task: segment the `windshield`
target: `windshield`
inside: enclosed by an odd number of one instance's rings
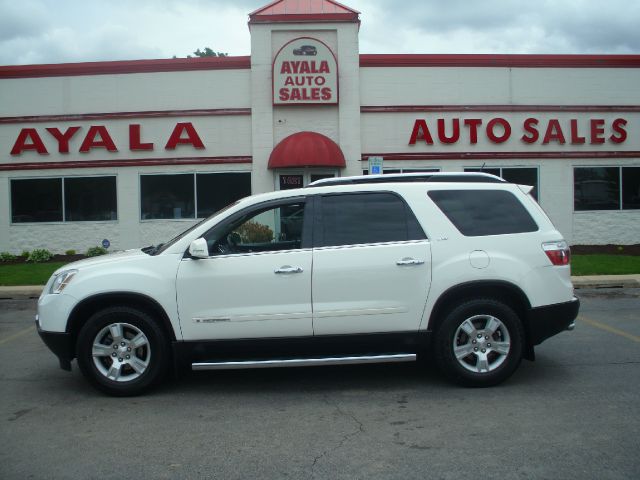
[[[208,217],[198,222],[186,230],[182,232],[165,243],[161,243],[157,245],[143,248],[142,251],[150,255],[157,255],[163,252],[184,237],[200,226],[204,223],[217,216],[221,214],[230,208],[238,204],[239,200],[232,203]]]

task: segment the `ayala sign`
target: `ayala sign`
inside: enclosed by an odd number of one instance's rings
[[[273,105],[310,104],[338,104],[338,72],[336,59],[329,47],[319,40],[308,37],[302,37],[293,40],[284,45],[276,55],[273,64]]]
[[[41,155],[46,155],[50,153],[42,138],[50,142],[52,136],[57,144],[57,152],[66,154],[70,153],[70,144],[72,140],[75,142],[82,137],[82,141],[78,149],[78,153],[88,153],[95,149],[106,150],[110,152],[118,152],[118,147],[105,125],[91,125],[84,133],[81,126],[70,126],[63,131],[55,126],[39,130],[35,128],[22,128],[18,134],[10,153],[14,156],[33,151]],[[181,145],[189,145],[197,149],[205,149],[204,145],[192,122],[180,122],[175,125],[164,146],[164,150],[174,150]],[[132,151],[151,151],[155,149],[154,143],[143,141],[140,124],[129,124],[128,148]]]

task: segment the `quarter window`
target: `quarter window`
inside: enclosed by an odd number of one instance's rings
[[[466,236],[476,236],[510,234],[538,231],[538,226],[522,204],[511,192],[499,190],[432,190],[427,194],[461,233]]]
[[[330,195],[321,198],[321,238],[316,242],[321,246],[332,246],[415,240],[427,238],[412,212],[402,199],[392,193],[368,193],[362,194]]]

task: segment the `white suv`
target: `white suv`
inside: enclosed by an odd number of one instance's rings
[[[363,176],[320,180],[303,189],[273,192],[244,198],[164,244],[81,261],[64,266],[53,274],[38,301],[37,331],[68,371],[74,357],[86,378],[99,389],[114,395],[136,395],[157,383],[170,369],[226,369],[411,361],[429,352],[449,379],[468,386],[491,386],[504,380],[514,372],[522,358],[534,359],[534,345],[572,326],[579,307],[570,280],[569,247],[525,187],[508,183],[487,173]]]

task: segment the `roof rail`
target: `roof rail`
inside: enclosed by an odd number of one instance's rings
[[[487,173],[477,172],[439,173],[414,173],[396,174],[368,175],[344,177],[337,177],[321,179],[311,183],[306,187],[314,187],[357,184],[388,183],[425,182],[433,183],[438,182],[477,183],[507,183],[504,179]]]

